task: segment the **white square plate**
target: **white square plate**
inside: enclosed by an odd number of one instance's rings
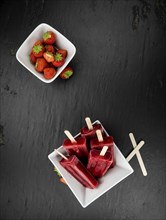
[[[74,56],[76,52],[76,48],[75,47],[68,39],[55,29],[49,25],[44,23],[41,23],[43,24],[38,25],[34,30],[27,38],[20,47],[17,52],[16,55],[17,60],[26,68],[33,74],[42,81],[46,83],[50,83],[56,79],[60,74],[63,70],[68,64]],[[51,31],[55,33],[56,37],[56,44],[57,48],[64,49],[66,49],[68,53],[67,58],[66,56],[65,62],[62,66],[57,69],[57,72],[55,76],[51,79],[45,79],[43,75],[35,70],[35,66],[30,62],[29,55],[35,42],[38,40],[42,40],[42,37],[45,32],[48,32],[46,31]]]
[[[84,208],[88,206],[91,203],[102,195],[110,189],[128,176],[133,173],[133,169],[132,168],[129,164],[116,145],[114,143],[114,152],[115,160],[116,164],[115,164],[114,168],[108,170],[108,172],[103,177],[99,179],[99,184],[97,188],[95,189],[90,189],[83,186],[69,173],[61,166],[59,162],[61,158],[56,152],[52,152],[48,157],[49,159],[60,173],[68,185],[69,187],[80,203]],[[66,154],[65,150],[62,145],[61,147],[57,148],[60,152]],[[98,120],[93,123],[93,124],[98,123],[102,125]],[[109,135],[106,131],[103,126],[102,126],[106,134]],[[80,136],[80,132],[79,134],[74,137]]]

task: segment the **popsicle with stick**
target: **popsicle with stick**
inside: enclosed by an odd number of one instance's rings
[[[92,189],[96,188],[98,186],[98,182],[87,169],[75,155],[69,156],[67,157],[65,156],[57,150],[54,150],[63,158],[60,160],[60,164],[76,179],[84,186]]]
[[[105,175],[108,170],[111,166],[113,162],[113,157],[111,151],[108,151],[108,146],[103,146],[102,150],[96,149],[92,149],[89,154],[87,169],[96,177],[99,178]]]
[[[102,134],[103,133],[103,129],[101,125],[101,124],[98,123],[92,124],[91,119],[88,117],[86,117],[85,120],[87,126],[82,128],[81,131],[81,136],[88,138],[91,138],[96,137],[96,130],[101,130]]]
[[[78,136],[80,137],[74,138],[72,135],[68,130],[65,130],[64,132],[68,138],[69,139],[65,139],[63,143],[63,146],[69,155],[75,155],[79,158],[83,158],[88,157],[88,151],[86,143],[86,138],[84,137]]]
[[[112,162],[111,167],[114,167],[115,163],[114,154],[114,144],[113,137],[111,136],[104,136],[104,138],[101,132],[101,130],[96,130],[96,132],[97,138],[92,139],[90,142],[91,149],[97,149],[102,150],[103,147],[106,146],[108,147],[108,151],[111,151],[113,159],[113,164]]]

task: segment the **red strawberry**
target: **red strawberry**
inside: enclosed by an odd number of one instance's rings
[[[34,45],[38,45],[43,43],[42,42],[41,40],[37,40]]]
[[[48,62],[53,62],[54,61],[54,57],[53,53],[47,51],[47,52],[44,53],[43,56],[46,60]]]
[[[44,58],[38,58],[36,62],[35,68],[38,72],[42,72],[44,69],[45,68],[49,65],[48,64]]]
[[[58,53],[62,54],[62,55],[65,59],[67,56],[67,50],[61,49],[57,51]]]
[[[47,45],[45,46],[46,50],[46,51],[50,52],[55,53],[55,50],[53,46],[51,45]]]
[[[71,67],[67,67],[61,72],[60,77],[63,79],[68,79],[73,75],[73,71]]]
[[[48,67],[50,68],[45,68],[44,71],[44,76],[46,79],[50,79],[54,77],[56,73],[56,70],[54,68]]]
[[[61,55],[63,54],[57,53],[54,55],[54,62],[52,62],[55,67],[59,67],[63,65],[65,61],[64,57]]]
[[[42,45],[41,41],[37,41],[34,45],[32,49],[32,51],[35,57],[42,57],[45,50],[44,46]]]
[[[35,64],[37,59],[34,55],[32,51],[31,50],[30,57],[30,61],[34,64]]]
[[[55,43],[56,38],[55,34],[51,31],[48,31],[43,34],[43,39],[45,44],[51,44]]]

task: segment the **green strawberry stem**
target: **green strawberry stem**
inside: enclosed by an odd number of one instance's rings
[[[64,74],[66,78],[69,78],[73,73],[73,72],[69,70],[64,73]]]
[[[47,32],[43,34],[43,39],[46,40],[51,37],[49,32]]]
[[[37,54],[42,51],[42,45],[36,45],[33,47],[33,51]]]
[[[58,170],[54,167],[54,171],[58,174],[57,175],[61,177],[61,175]]]
[[[54,57],[55,59],[55,61],[61,61],[63,59],[62,54],[58,53],[56,53]]]

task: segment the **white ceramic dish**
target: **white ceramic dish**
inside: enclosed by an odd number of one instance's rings
[[[99,182],[99,186],[95,189],[90,189],[83,186],[69,173],[61,166],[59,162],[61,158],[55,151],[51,153],[48,157],[49,159],[60,173],[68,185],[71,190],[78,200],[84,209],[86,207],[110,189],[128,176],[133,173],[133,169],[132,168],[120,151],[116,145],[114,143],[114,153],[116,164],[114,168],[110,169],[109,170],[104,177],[100,178]],[[61,153],[66,154],[64,149],[62,145],[61,147],[57,148]],[[102,125],[98,120],[92,124],[99,123]],[[106,134],[109,135],[106,131],[103,126],[102,126]],[[79,134],[74,137],[80,136],[80,132]]]
[[[76,52],[76,49],[74,45],[64,36],[55,29],[49,25],[44,23],[43,23],[39,25],[34,29],[34,30],[27,38],[20,47],[17,52],[16,55],[17,60],[26,68],[39,79],[44,82],[46,83],[50,83],[56,79],[60,74],[63,70],[68,64],[74,56]],[[63,66],[59,67],[56,74],[53,78],[48,80],[44,78],[43,74],[41,74],[35,70],[35,66],[30,62],[29,55],[32,49],[32,47],[36,41],[42,39],[42,35],[47,31],[53,31],[55,34],[57,38],[56,43],[57,47],[61,49],[66,49],[68,52],[67,59],[66,57],[65,62]]]

